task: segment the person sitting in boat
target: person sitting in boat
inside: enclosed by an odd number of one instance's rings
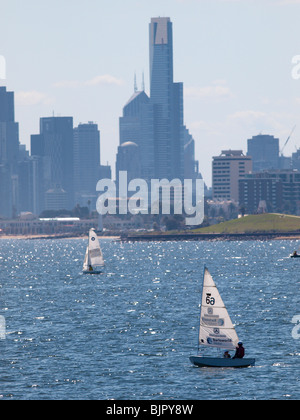
[[[226,358],[231,358],[231,356],[228,351],[225,351],[223,357]]]
[[[241,359],[243,358],[245,354],[245,350],[243,346],[243,344],[244,343],[240,342],[239,341],[238,346],[236,349],[236,352],[233,358],[234,359],[239,358],[237,359]]]
[[[89,271],[93,271],[93,268],[90,264],[89,267]]]
[[[293,256],[296,257],[298,256],[298,254],[296,250],[293,252]]]

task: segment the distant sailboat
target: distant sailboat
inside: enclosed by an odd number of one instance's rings
[[[89,240],[88,245],[85,256],[83,267],[83,274],[100,274],[104,266],[104,261],[98,238],[96,233],[94,229],[89,230]]]
[[[199,341],[199,351],[200,346],[204,346],[208,348],[213,348],[227,350],[235,350],[238,345],[239,341],[238,337],[227,310],[211,275],[205,266],[200,320]],[[189,360],[195,365],[201,367],[246,367],[255,365],[255,359],[215,357],[193,356]]]
[[[294,251],[290,256],[290,258],[300,258],[300,253],[299,255],[297,251]]]

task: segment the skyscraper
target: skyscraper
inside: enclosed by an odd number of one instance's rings
[[[50,118],[40,118],[40,135],[36,136],[31,136],[32,151],[32,155],[38,156],[42,157],[44,172],[43,176],[44,190],[44,194],[49,191],[47,202],[50,202],[49,195],[51,191],[56,191],[61,188],[66,194],[67,198],[65,201],[69,209],[73,208],[75,204],[74,195],[74,151],[73,128],[73,117],[50,117]]]
[[[93,210],[95,208],[96,202],[96,186],[99,179],[100,159],[100,132],[98,129],[98,125],[91,122],[87,124],[79,124],[79,126],[74,129],[74,175],[75,201],[82,206],[87,206],[87,202],[91,202]]]
[[[17,208],[18,186],[18,166],[19,144],[19,128],[18,123],[15,122],[14,109],[14,92],[7,92],[6,87],[0,87],[0,215],[7,217],[15,215]]]
[[[183,106],[183,83],[174,83],[173,78],[173,30],[170,18],[151,18],[149,30],[150,64],[150,98],[144,91],[144,82],[142,91],[138,91],[136,84],[133,95],[123,109],[123,115],[120,119],[120,145],[126,142],[135,142],[138,146],[141,168],[141,177],[146,180],[167,178],[169,181],[175,178],[184,179],[184,142],[186,129],[184,125]]]
[[[269,169],[279,169],[279,139],[273,136],[260,134],[261,135],[254,136],[250,139],[248,139],[248,148],[247,155],[252,157],[253,163],[253,171],[256,172]]]
[[[153,178],[155,173],[154,154],[154,146],[153,111],[153,107],[150,102],[150,99],[144,91],[136,91],[123,108],[123,115],[120,119],[120,145],[129,142],[133,142],[138,146],[140,166],[140,177],[149,182]],[[130,149],[135,154],[135,149]],[[130,173],[131,168],[126,168]]]
[[[150,97],[154,112],[154,143],[155,165],[155,177],[171,179],[178,178],[183,179],[184,175],[184,144],[180,129],[183,125],[183,83],[174,83],[173,78],[173,34],[172,23],[169,18],[159,18],[151,18],[150,29]]]

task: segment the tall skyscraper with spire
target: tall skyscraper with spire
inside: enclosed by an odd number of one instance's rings
[[[142,178],[147,180],[165,178],[169,180],[176,178],[183,179],[185,175],[185,157],[185,137],[186,129],[184,125],[183,104],[183,83],[174,83],[173,70],[173,29],[171,20],[167,17],[152,18],[149,28],[150,84],[150,98],[145,92],[145,85],[143,76],[142,90],[138,89],[135,75],[134,93],[123,109],[123,115],[120,119],[120,145],[126,142],[133,142],[137,144],[139,151],[141,171]]]
[[[172,23],[169,18],[159,18],[151,18],[150,29],[150,96],[154,109],[154,131],[155,171],[157,177],[170,179],[177,178],[184,179],[184,145],[181,133],[181,129],[183,125],[183,83],[174,83],[173,72],[173,32]]]

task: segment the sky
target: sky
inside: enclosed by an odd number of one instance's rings
[[[144,71],[146,91],[149,95],[149,24],[152,16],[170,17],[173,23],[174,65],[174,82],[184,82],[184,116],[185,124],[195,139],[197,160],[206,184],[211,187],[211,157],[220,155],[222,150],[237,149],[247,152],[247,139],[260,133],[273,135],[280,139],[281,148],[296,124],[296,128],[284,151],[284,155],[291,155],[300,145],[300,79],[293,77],[293,57],[300,55],[300,0],[71,0],[0,0],[0,56],[4,57],[6,65],[6,80],[0,80],[0,84],[15,92],[15,115],[20,127],[20,142],[30,148],[30,134],[39,134],[39,118],[50,116],[74,116],[74,126],[91,121],[97,122],[101,133],[101,164],[109,163],[114,171],[119,138],[119,120],[124,106],[134,92],[134,73],[140,89]]]

